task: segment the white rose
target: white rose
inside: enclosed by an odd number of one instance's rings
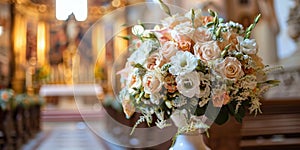
[[[143,51],[146,55],[150,55],[148,54],[153,50],[157,49],[158,47],[158,43],[157,43],[152,40],[148,40],[144,41],[138,49],[139,50]]]
[[[257,52],[257,45],[255,39],[244,39],[244,38],[240,36],[236,38],[238,39],[238,41],[240,44],[238,49],[243,52],[247,54],[256,54]]]
[[[177,41],[186,40],[184,39],[192,38],[192,36],[194,32],[195,29],[194,28],[192,25],[192,23],[188,21],[188,22],[181,23],[175,26],[173,30],[172,29],[171,34],[172,38],[176,40]]]
[[[208,41],[210,42],[201,43],[197,42],[194,46],[193,49],[194,47],[194,52],[195,56],[196,56],[203,61],[215,60],[216,59],[220,57],[221,53],[221,51],[217,44],[217,42],[213,41]]]
[[[184,51],[178,51],[175,55],[170,58],[171,62],[171,67],[169,68],[169,72],[173,75],[184,75],[184,74],[192,72],[197,66],[198,65],[198,61],[196,57],[192,54],[190,52]]]
[[[162,82],[161,79],[158,74],[153,71],[150,71],[146,73],[143,78],[143,85],[145,93],[150,94],[157,93],[161,90],[162,86]]]
[[[176,43],[172,41],[169,41],[165,42],[161,49],[159,51],[162,55],[164,58],[169,59],[174,55],[175,55],[178,50],[177,47],[177,43]]]
[[[216,65],[216,71],[222,75],[220,76],[227,78],[227,79],[236,80],[240,78],[244,75],[244,73],[242,69],[242,65],[238,59],[234,57],[226,57],[222,62]]]
[[[146,60],[147,56],[148,58],[148,53],[147,55],[144,51],[138,49],[134,51],[127,60],[128,62],[128,63],[132,64],[130,63],[139,64],[144,64]]]
[[[200,87],[199,89],[200,82],[198,73],[194,71],[195,72],[188,73],[184,75],[180,75],[176,77],[177,88],[179,92],[180,93],[187,97],[191,98],[195,96],[199,96],[200,94]]]

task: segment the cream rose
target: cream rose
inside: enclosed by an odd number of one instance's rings
[[[198,27],[195,31],[193,36],[193,40],[195,43],[198,42],[204,42],[211,41],[212,37],[212,35],[211,31],[210,31],[206,28],[202,27]]]
[[[177,25],[184,22],[191,21],[189,18],[182,16],[174,15],[174,16],[166,18],[167,19],[162,20],[162,25],[167,28],[171,28],[171,29],[175,27]]]
[[[175,26],[173,30],[171,32],[171,36],[174,40],[179,41],[191,39],[195,29],[194,28],[192,25],[192,23],[188,21],[188,22],[181,23]]]
[[[143,85],[145,93],[150,94],[157,93],[161,90],[162,86],[163,82],[162,84],[161,78],[157,73],[153,71],[150,71],[146,73],[143,78]]]
[[[132,73],[130,73],[127,79],[127,85],[129,94],[130,93],[134,93],[136,92],[135,89],[137,89],[141,88],[142,84],[142,82],[141,78],[138,74],[137,71],[139,71],[135,68]]]
[[[157,67],[161,67],[163,65],[164,59],[163,61],[163,56],[159,53],[157,52],[152,53],[149,57],[148,57],[146,61],[145,66],[148,70],[153,70]]]
[[[244,73],[242,69],[242,65],[238,59],[234,57],[226,57],[222,62],[216,65],[216,71],[222,75],[220,76],[227,78],[227,79],[236,80],[240,78],[244,75]]]
[[[168,41],[166,42],[165,42],[163,46],[161,46],[163,47],[159,49],[159,53],[165,58],[168,60],[174,55],[175,55],[178,50],[177,45],[178,44],[172,41]]]
[[[220,57],[221,51],[218,46],[216,42],[214,41],[210,41],[208,42],[201,43],[197,42],[194,46],[194,48],[193,46],[195,56],[203,61],[215,60],[216,59]]]

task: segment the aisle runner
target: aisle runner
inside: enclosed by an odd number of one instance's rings
[[[37,149],[40,150],[104,150],[106,149],[93,134],[86,126],[82,125],[78,127],[67,126],[59,128],[54,128],[51,132],[51,133],[48,137]]]

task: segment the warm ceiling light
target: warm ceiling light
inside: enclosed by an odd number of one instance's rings
[[[56,0],[56,18],[59,20],[65,20],[73,13],[77,21],[82,21],[86,20],[88,12],[87,1],[88,0]]]

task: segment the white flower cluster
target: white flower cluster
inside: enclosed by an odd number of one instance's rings
[[[176,125],[181,128],[186,127],[190,128],[193,123],[195,128],[202,126],[193,119],[203,115],[209,102],[212,102],[213,106],[220,109],[234,108],[236,114],[235,117],[240,121],[243,116],[239,114],[240,109],[249,108],[251,112],[260,112],[260,105],[259,98],[264,90],[270,87],[271,82],[267,82],[264,71],[265,66],[257,55],[258,48],[255,39],[248,38],[251,29],[244,30],[240,24],[232,22],[224,23],[220,23],[216,13],[212,12],[210,16],[202,16],[199,10],[192,10],[184,15],[177,15],[169,17],[162,21],[162,26],[147,31],[142,25],[133,26],[132,32],[137,38],[132,41],[134,50],[131,55],[127,60],[126,66],[121,72],[120,70],[123,88],[120,97],[124,110],[128,118],[136,111],[140,112],[145,116],[141,119],[145,119],[148,123],[152,122],[151,115],[157,115],[156,125],[163,128],[169,125],[166,120],[169,118],[185,118],[178,122],[174,119]],[[231,112],[233,109],[228,109],[227,112]],[[230,107],[222,107],[227,105]]]

